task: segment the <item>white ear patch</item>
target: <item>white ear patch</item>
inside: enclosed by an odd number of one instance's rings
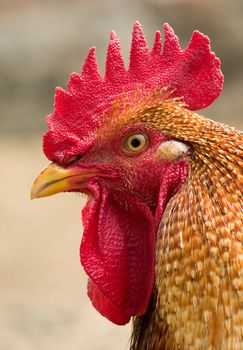
[[[176,160],[183,156],[189,149],[189,147],[185,144],[181,142],[172,140],[170,141],[162,142],[158,149],[156,154],[159,159],[164,160]]]

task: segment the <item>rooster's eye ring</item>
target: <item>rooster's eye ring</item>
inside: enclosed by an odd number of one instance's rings
[[[139,152],[144,149],[147,144],[148,141],[146,135],[142,134],[134,134],[130,135],[125,139],[123,143],[123,147],[127,152],[131,152],[136,153],[134,152]]]

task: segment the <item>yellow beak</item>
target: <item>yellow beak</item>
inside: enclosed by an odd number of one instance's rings
[[[60,192],[70,191],[74,191],[81,188],[82,184],[84,184],[90,176],[96,175],[99,171],[96,169],[85,169],[81,170],[72,168],[63,168],[54,163],[52,163],[41,172],[34,182],[32,186],[31,193],[31,199],[44,197],[53,195]]]

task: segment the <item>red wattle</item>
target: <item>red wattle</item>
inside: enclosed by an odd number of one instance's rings
[[[155,248],[155,228],[153,215],[147,206],[143,204],[140,200],[123,193],[116,197],[104,184],[101,186],[97,184],[91,189],[95,196],[83,212],[84,223],[85,227],[80,250],[81,262],[89,278],[88,294],[95,308],[104,316],[116,324],[124,324],[128,322],[132,316],[141,315],[145,312],[150,298],[154,280]]]
[[[88,295],[93,305],[100,314],[118,325],[124,325],[129,322],[130,318],[122,309],[119,309],[110,302],[109,299],[104,296],[101,291],[93,282],[94,281],[89,281],[88,284]]]

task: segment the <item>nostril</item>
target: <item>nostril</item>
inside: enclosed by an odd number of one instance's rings
[[[69,166],[74,164],[78,162],[82,159],[82,156],[80,155],[76,155],[69,157],[66,161],[66,166]]]

